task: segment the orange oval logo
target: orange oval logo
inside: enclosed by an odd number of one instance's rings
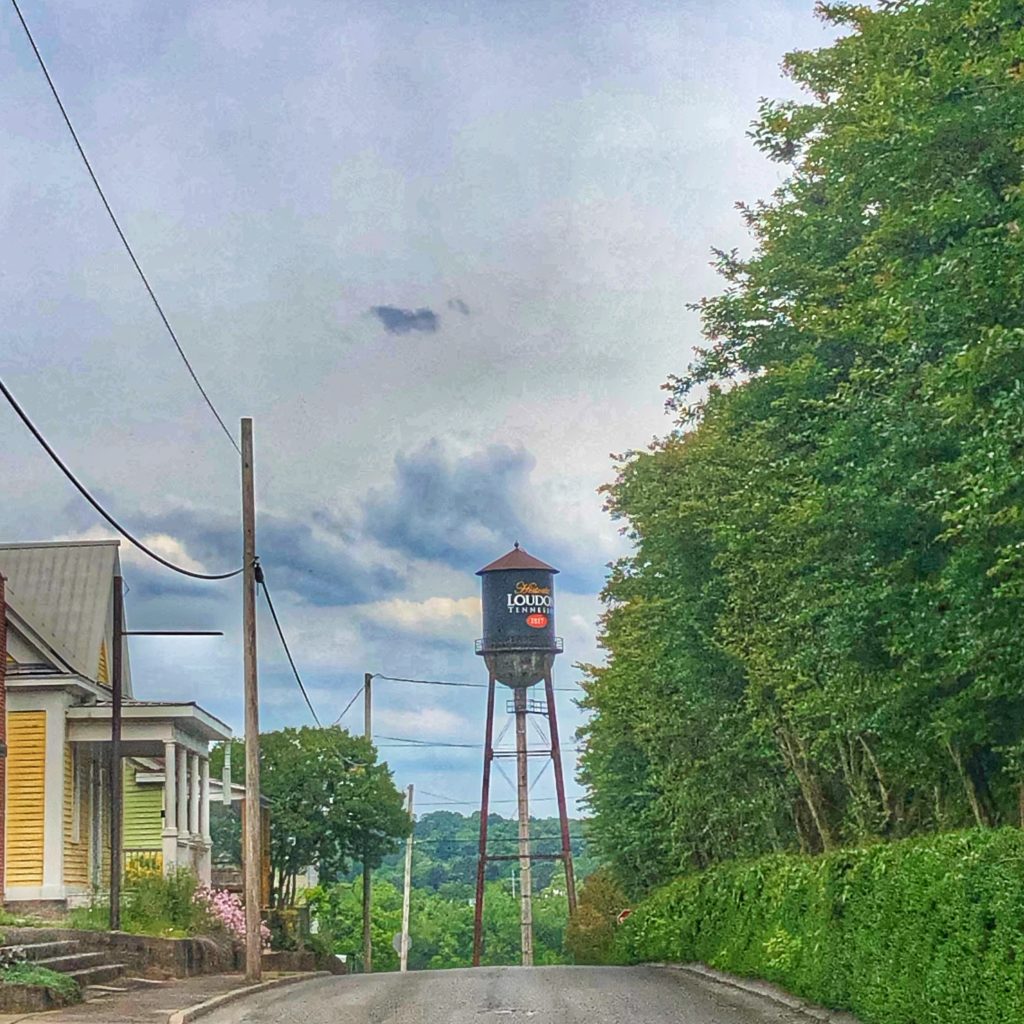
[[[548,616],[541,614],[535,613],[526,617],[526,622],[529,627],[537,629],[543,628],[548,625]]]

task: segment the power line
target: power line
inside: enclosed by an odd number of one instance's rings
[[[373,738],[390,741],[411,747],[439,747],[473,749],[481,749],[482,744],[473,744],[423,740],[412,738],[399,737],[382,735],[378,735]]]
[[[222,580],[234,577],[243,572],[242,567],[226,573],[212,574],[199,573],[175,564],[161,556],[147,546],[124,527],[98,502],[61,459],[18,403],[4,382],[0,379],[0,391],[37,441],[68,479],[93,508],[119,533],[145,554],[165,567],[185,576],[202,580]]]
[[[257,562],[256,569],[256,580],[260,584],[268,605],[275,626],[296,681],[308,708],[317,726],[322,729],[322,725],[303,683],[291,653],[268,589],[262,567]]]
[[[364,686],[361,685],[332,725],[337,726],[345,715],[364,691]]]
[[[440,686],[467,688],[486,689],[489,684],[463,682],[459,681],[431,680],[400,677],[392,677],[377,673],[374,677],[382,680],[413,684]],[[577,687],[555,687],[555,692],[563,692],[582,693],[581,689]]]
[[[240,448],[205,390],[184,351],[155,293],[119,223],[91,165],[27,23],[16,0],[10,0],[13,6],[80,156],[105,209],[149,296],[164,326],[195,384],[213,415],[234,448],[241,455]]]
[[[478,848],[478,840],[470,838],[453,838],[429,836],[424,838],[415,837],[415,845],[420,846],[434,846],[442,844],[448,844],[459,847]],[[531,834],[531,843],[558,843],[561,838],[560,834],[539,836]],[[489,834],[488,843],[519,843],[518,836],[501,837]],[[587,842],[587,836],[570,833],[570,840],[580,842]],[[515,819],[502,819],[514,824]],[[400,854],[392,854],[389,856],[400,856]]]
[[[483,749],[483,744],[461,743],[446,741],[421,740],[416,738],[389,736],[378,734],[373,739],[379,739],[411,749],[416,748],[453,748],[478,750]],[[559,747],[560,749],[579,751],[580,747]],[[538,751],[546,754],[550,751],[546,746],[543,751]],[[383,746],[388,746],[387,742]]]

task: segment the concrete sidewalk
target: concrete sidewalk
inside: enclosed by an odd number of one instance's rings
[[[59,1010],[29,1015],[0,1015],[0,1024],[17,1024],[21,1022],[44,1024],[165,1024],[172,1013],[227,993],[247,988],[243,974],[220,974],[145,983],[141,986],[127,991],[98,995],[82,1003]],[[264,980],[271,980],[281,975],[264,974]]]

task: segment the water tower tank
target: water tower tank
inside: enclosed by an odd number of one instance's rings
[[[541,681],[551,670],[554,656],[562,651],[562,640],[555,635],[554,577],[558,570],[526,553],[517,542],[510,552],[478,571],[482,581],[483,638],[476,643],[477,653],[484,657],[489,670],[497,680],[511,687],[527,687]]]

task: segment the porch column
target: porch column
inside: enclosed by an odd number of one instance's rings
[[[184,746],[178,745],[178,808],[177,812],[178,822],[178,837],[179,849],[187,843],[189,835],[188,804],[189,787],[188,782],[188,755]],[[185,856],[179,854],[178,863],[188,867],[188,862]]]
[[[211,842],[210,823],[210,792],[209,785],[210,779],[208,758],[200,758],[200,831],[203,841],[207,843]]]
[[[164,757],[165,771],[164,796],[164,826],[162,835],[163,869],[166,874],[177,865],[177,839],[178,835],[177,818],[177,761],[176,744],[169,740],[164,743],[165,753]]]
[[[207,757],[202,757],[199,762],[200,772],[200,799],[199,797],[201,843],[198,864],[198,872],[201,882],[210,885],[212,878],[212,843],[210,831],[209,761]]]
[[[189,832],[194,840],[200,839],[200,804],[199,755],[193,752],[189,756],[190,761]]]

